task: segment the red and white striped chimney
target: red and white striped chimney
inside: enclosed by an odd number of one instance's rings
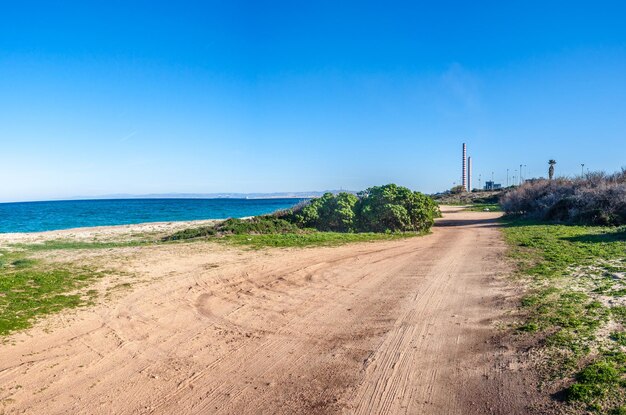
[[[468,188],[467,173],[467,150],[466,143],[463,143],[462,148],[462,185],[465,190],[469,189]]]
[[[470,192],[472,191],[472,157],[467,157],[467,191]]]

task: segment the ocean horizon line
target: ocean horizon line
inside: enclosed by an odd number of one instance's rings
[[[138,194],[112,194],[92,196],[73,196],[65,198],[40,199],[10,200],[0,201],[0,204],[53,202],[74,201],[113,200],[134,200],[169,199],[238,199],[303,199],[319,197],[326,193],[330,193],[347,192],[356,194],[356,191],[344,190],[327,190],[323,191],[284,192],[266,193],[183,193],[170,193]]]

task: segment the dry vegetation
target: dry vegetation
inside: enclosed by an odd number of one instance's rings
[[[601,172],[591,173],[579,178],[561,178],[554,180],[538,180],[527,183],[503,195],[500,202],[506,213],[521,214],[543,220],[549,220],[573,223],[599,225],[615,225],[626,224],[626,168],[621,171],[613,174],[608,174]]]

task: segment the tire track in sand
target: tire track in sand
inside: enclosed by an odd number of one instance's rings
[[[493,305],[503,291],[491,281],[505,269],[496,255],[505,248],[492,219],[497,215],[452,210],[431,235],[403,240],[337,247],[251,252],[199,244],[167,246],[138,250],[128,266],[155,281],[138,287],[114,303],[78,311],[71,319],[62,318],[59,329],[48,331],[35,328],[0,346],[0,383],[6,386],[4,413],[181,414],[443,414],[522,413],[527,398],[522,392],[486,382],[486,377],[497,379],[502,371],[494,362],[498,353],[486,342],[493,333],[489,321],[500,318],[503,312]]]

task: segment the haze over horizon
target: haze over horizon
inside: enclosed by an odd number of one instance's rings
[[[246,193],[228,192],[206,193],[181,193],[177,192],[167,193],[147,193],[141,194],[121,193],[94,195],[77,195],[53,199],[47,199],[43,200],[37,199],[30,199],[18,201],[0,201],[0,203],[56,202],[57,201],[78,201],[101,200],[130,199],[242,199],[246,198],[253,199],[294,199],[320,196],[327,192],[336,193],[342,191],[353,193],[358,192],[350,189],[329,189],[320,191],[275,192],[254,192]]]
[[[391,182],[429,193],[447,189],[460,180],[461,142],[466,142],[474,163],[474,186],[481,175],[505,184],[507,167],[512,178],[520,164],[526,165],[526,177],[546,175],[548,159],[557,159],[557,175],[578,175],[582,169],[614,171],[625,165],[626,143],[626,4],[617,1],[585,2],[528,2],[513,4],[491,1],[468,4],[441,1],[436,5],[411,2],[250,2],[109,2],[105,4],[66,1],[63,6],[35,1],[4,4],[0,18],[0,130],[2,149],[0,201],[60,199],[83,195],[171,193],[256,193],[293,192],[343,188],[355,190]]]

